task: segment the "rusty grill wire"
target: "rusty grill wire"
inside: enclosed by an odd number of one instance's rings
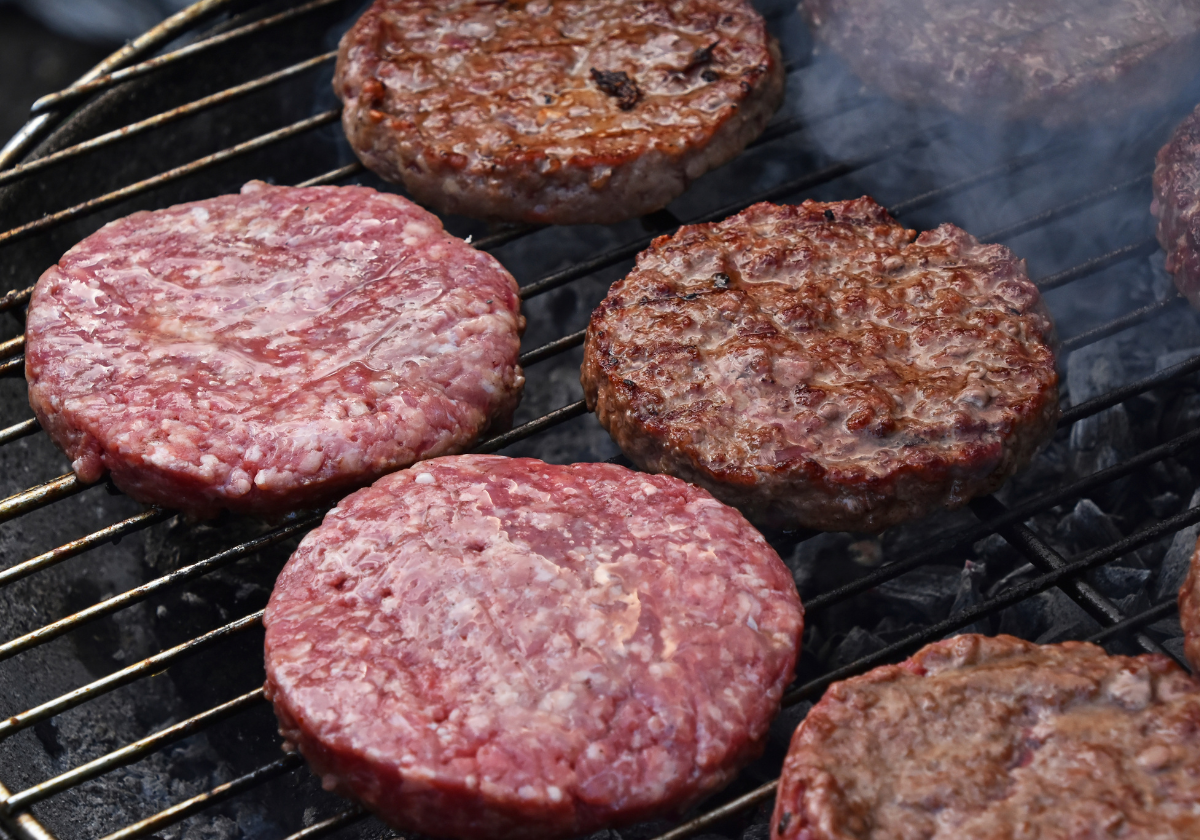
[[[1083,578],[1083,574],[1200,522],[1200,507],[1186,509],[1109,544],[1074,557],[1063,557],[1025,523],[1033,514],[1070,501],[1198,446],[1200,429],[1154,445],[1117,464],[1010,505],[988,496],[970,504],[976,523],[944,533],[929,544],[805,601],[809,618],[920,567],[950,560],[986,536],[999,535],[1038,571],[1037,575],[839,668],[788,690],[784,706],[815,700],[829,684],[888,661],[1056,586],[1105,628],[1094,641],[1121,636],[1145,652],[1166,652],[1142,629],[1175,611],[1173,599],[1128,617]],[[32,123],[9,144],[0,160],[0,185],[27,178],[138,134],[167,129],[173,122],[330,64],[334,52],[324,53],[17,166],[11,163],[65,111],[91,97],[223,43],[270,36],[271,28],[343,1],[315,0],[256,19],[254,10],[229,22],[221,32],[134,64],[129,62],[192,28],[202,17],[231,4],[206,0],[119,52],[71,88],[38,101]],[[51,840],[54,836],[30,809],[36,804],[264,703],[262,688],[240,695],[23,790],[4,788],[6,768],[0,768],[0,822],[16,839]],[[87,624],[310,530],[323,512],[296,514],[282,526],[0,643],[1,662]],[[236,157],[335,122],[340,113],[333,108],[60,210],[0,231],[0,246],[41,234],[172,181],[186,179]],[[205,648],[260,626],[261,609],[0,721],[0,741],[50,718],[176,665]],[[943,129],[935,125],[912,136],[891,139],[866,154],[822,166],[755,195],[743,197],[688,223],[720,219],[762,200],[799,200],[805,191],[937,142]],[[266,782],[303,766],[299,756],[281,754],[279,758],[107,835],[104,840],[144,837],[231,797],[249,795]],[[1,588],[103,545],[168,520],[172,513],[154,507],[0,570]],[[629,260],[659,234],[673,230],[681,221],[665,211],[643,221],[647,234],[520,286],[525,301]],[[984,241],[1002,241],[1147,187],[1149,168],[1134,177],[1103,185],[980,236]],[[1074,151],[1070,142],[1013,157],[998,166],[890,205],[897,217]],[[1200,355],[1063,410],[1060,429],[1200,371]],[[1045,292],[1154,253],[1156,242],[1147,238],[1121,245],[1035,282]],[[0,500],[1,523],[90,489],[69,473]],[[1062,342],[1063,355],[1157,317],[1184,304],[1174,294],[1094,326]],[[776,782],[770,781],[718,805],[660,835],[659,840],[673,840],[700,832],[772,797]],[[496,452],[587,413],[580,399],[479,444],[477,452]],[[361,808],[351,805],[288,836],[287,840],[324,837],[368,817]],[[524,352],[521,364],[533,366],[583,344],[582,330]],[[23,336],[0,342],[0,377],[23,377]],[[493,232],[475,241],[478,248],[495,249],[542,229],[525,224]],[[814,121],[778,118],[754,145],[761,146],[802,131]],[[361,164],[349,163],[309,178],[304,185],[337,183],[362,172]],[[0,446],[41,432],[31,418],[0,431]],[[0,297],[0,311],[17,311],[28,302],[31,286]],[[862,95],[839,102],[830,117],[870,105]],[[776,538],[781,551],[813,535],[798,532]]]

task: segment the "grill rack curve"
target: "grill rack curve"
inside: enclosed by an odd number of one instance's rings
[[[830,682],[858,673],[1056,586],[1090,612],[1105,629],[1092,638],[1100,642],[1123,634],[1142,650],[1161,653],[1163,648],[1141,628],[1172,614],[1173,602],[1164,602],[1129,617],[1079,579],[1082,574],[1200,522],[1200,507],[1187,509],[1103,547],[1065,559],[1024,523],[1033,513],[1076,499],[1142,469],[1200,446],[1200,432],[1187,432],[1102,470],[1008,507],[992,496],[971,504],[976,523],[941,536],[934,544],[805,601],[810,617],[914,569],[948,558],[988,535],[998,534],[1042,574],[841,667],[789,690],[784,706],[815,699]],[[263,702],[261,688],[243,694],[42,782],[11,793],[0,781],[0,824],[17,839],[55,837],[29,809],[37,803]],[[14,225],[0,235],[0,247],[91,215],[103,209],[337,120],[337,109],[319,113],[46,216]],[[240,544],[0,644],[0,662],[168,588],[182,584],[316,525],[321,514],[300,515],[266,535]],[[0,742],[35,724],[176,664],[209,645],[256,627],[260,611],[227,623],[0,722]],[[226,25],[225,31],[40,101],[35,109],[41,130],[59,107],[138,78],[203,51],[203,44],[257,35],[305,13],[337,5],[340,0],[318,0],[255,19],[255,9]],[[185,117],[329,63],[326,52],[154,116],[29,163],[0,173],[0,184],[19,179]],[[792,198],[939,140],[940,128],[936,126],[856,157],[829,163],[756,194],[686,221],[719,219],[756,201]],[[142,837],[303,765],[296,756],[284,756],[106,835],[106,839]],[[648,233],[521,286],[525,301],[627,261],[658,235],[676,228],[681,220],[666,212],[643,221]],[[1,588],[109,542],[164,522],[171,514],[150,509],[0,571]],[[1200,371],[1200,355],[1065,409],[1060,430],[1155,389],[1172,386]],[[980,237],[985,240],[1009,239],[1066,218],[1148,183],[1147,171],[1076,196]],[[898,216],[1072,152],[1066,145],[1014,157],[993,168],[890,204]],[[1154,252],[1153,239],[1140,238],[1036,281],[1044,291],[1059,288]],[[1061,343],[1064,355],[1183,306],[1182,298],[1174,294],[1091,327]],[[67,474],[0,501],[0,523],[91,489]],[[770,798],[776,783],[770,780],[660,834],[658,840],[678,840]],[[563,406],[480,444],[476,451],[497,451],[587,413],[581,400]],[[356,805],[286,836],[288,840],[327,836],[367,817]],[[524,353],[522,362],[530,366],[567,352],[583,342],[579,330]],[[496,250],[543,229],[536,226],[518,226],[479,237],[477,247]],[[22,376],[21,340],[19,336],[0,345],[0,376]],[[300,182],[307,185],[334,183],[362,173],[361,165],[350,162]],[[812,124],[777,119],[757,146],[785,139]],[[0,431],[0,446],[39,433],[36,421],[27,420]],[[0,298],[0,311],[17,311],[28,301],[29,287]],[[798,532],[776,536],[781,552],[812,535]],[[867,103],[856,96],[830,112],[835,118]],[[804,66],[792,59],[788,69]]]

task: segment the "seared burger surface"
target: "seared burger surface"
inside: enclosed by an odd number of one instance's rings
[[[355,797],[395,827],[434,835],[467,838],[544,838],[581,834],[606,825],[677,813],[727,782],[759,751],[796,659],[803,618],[794,582],[777,555],[739,513],[681,481],[605,464],[550,465],[533,459],[462,456],[433,459],[387,477],[343,500],[301,544],[278,579],[265,614],[267,687],[283,732],[331,789]]]
[[[1200,106],[1175,129],[1168,143],[1158,152],[1154,177],[1154,197],[1151,208],[1158,220],[1157,237],[1166,253],[1166,268],[1173,276],[1176,285],[1195,307],[1200,308]]]
[[[591,315],[581,376],[588,405],[627,455],[644,469],[677,475],[708,489],[758,523],[780,527],[875,531],[994,490],[1029,459],[1054,430],[1058,411],[1051,321],[1021,262],[1004,246],[983,244],[951,224],[915,236],[868,197],[852,201],[781,206],[763,203],[718,223],[688,226],[655,240]]]
[[[800,7],[818,39],[839,54],[862,80],[896,98],[923,104],[934,103],[979,121],[1034,119],[1050,125],[1108,121],[1139,109],[1166,104],[1185,87],[1200,68],[1200,0],[856,0],[803,0]]]
[[[1077,642],[1040,646],[1008,636],[964,635],[931,644],[906,661],[831,686],[797,729],[784,765],[772,820],[772,840],[967,840],[1121,838],[1125,840],[1180,840],[1200,836],[1200,685],[1166,656],[1110,656],[1094,645]]]
[[[522,324],[514,279],[492,258],[444,232],[437,218],[403,198],[360,187],[287,188],[251,182],[239,193],[119,218],[77,245],[39,279],[27,316],[25,357],[30,401],[42,426],[66,452],[79,479],[92,483],[109,471],[117,486],[140,501],[210,517],[222,509],[270,515],[324,501],[415,460],[464,449],[493,423],[508,424],[525,381],[517,362]]]
[[[437,210],[499,220],[551,223],[611,223],[657,210],[684,191],[691,180],[732,158],[761,131],[782,100],[784,74],[777,47],[747,0],[648,0],[632,3],[615,0],[534,0],[526,3],[424,2],[417,0],[378,0],[342,39],[333,87],[344,103],[343,124],[350,143],[366,165],[389,181],[402,182],[418,201]]]

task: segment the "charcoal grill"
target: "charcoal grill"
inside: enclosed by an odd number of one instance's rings
[[[783,532],[768,535],[795,573],[808,613],[804,653],[764,756],[724,792],[683,819],[600,833],[630,840],[708,835],[761,840],[789,732],[826,686],[964,628],[1044,639],[1089,638],[1117,651],[1181,654],[1174,593],[1200,519],[1195,471],[1200,468],[1200,322],[1158,267],[1148,204],[1153,153],[1200,95],[1197,83],[1168,108],[1099,133],[977,128],[940,113],[899,106],[864,91],[835,59],[815,51],[790,2],[761,6],[783,44],[789,75],[789,102],[742,158],[701,180],[663,212],[617,226],[579,228],[499,227],[451,216],[446,228],[493,252],[518,278],[529,324],[525,339],[528,386],[515,429],[482,443],[478,450],[569,461],[620,458],[579,397],[578,368],[586,315],[651,238],[687,222],[722,218],[756,201],[847,198],[870,193],[912,227],[951,221],[1024,255],[1059,324],[1065,388],[1059,436],[1023,475],[969,507],[871,537]],[[21,320],[33,281],[71,244],[120,214],[233,191],[251,177],[293,184],[363,183],[390,190],[354,161],[337,127],[338,104],[328,89],[336,40],[360,10],[359,2],[320,0],[298,4],[203,0],[123,48],[70,88],[38,101],[31,121],[0,153],[0,312],[12,317],[0,342],[0,650],[0,773],[0,829],[15,839],[381,837],[392,833],[357,807],[322,791],[298,757],[282,753],[261,687],[261,609],[281,563],[321,513],[299,512],[271,525],[228,517],[200,525],[133,503],[107,484],[83,486],[36,425],[24,397]]]

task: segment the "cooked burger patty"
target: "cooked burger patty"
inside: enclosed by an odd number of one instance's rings
[[[421,458],[462,450],[491,424],[509,422],[524,381],[517,362],[522,319],[513,278],[492,258],[444,232],[437,218],[404,199],[359,187],[286,188],[251,182],[240,193],[120,218],[78,244],[40,278],[32,295],[26,326],[26,366],[30,402],[42,426],[67,453],[80,480],[94,482],[108,469],[116,485],[138,500],[209,517],[222,508],[243,512],[277,513],[325,500]]]
[[[862,80],[896,98],[919,103],[935,103],[982,121],[1034,118],[1050,125],[1107,120],[1148,105],[1164,104],[1181,91],[1200,68],[1200,0],[832,0],[802,0],[801,9],[819,40],[841,55]]]
[[[1176,285],[1195,307],[1200,308],[1200,106],[1176,128],[1168,143],[1158,152],[1154,177],[1154,197],[1151,208],[1158,221],[1157,237],[1166,253],[1166,269],[1173,275]]]
[[[1040,646],[1013,638],[966,635],[931,644],[907,661],[832,686],[797,729],[784,765],[772,822],[772,840],[966,840],[1121,838],[1125,840],[1182,840],[1200,835],[1200,685],[1164,656],[1112,657],[1096,646],[1077,642]]]
[[[463,456],[435,459],[389,476],[347,498],[303,541],[278,579],[265,615],[267,688],[286,740],[298,747],[328,788],[359,799],[388,822],[405,830],[464,838],[523,838],[564,836],[680,810],[722,785],[758,752],[796,659],[803,616],[791,575],[771,548],[740,514],[686,483],[605,464],[554,466],[531,459]]]
[[[343,103],[344,133],[363,162],[386,179],[403,183],[417,200],[440,211],[504,220],[552,223],[608,223],[655,211],[683,192],[691,180],[734,157],[761,130],[781,102],[784,76],[778,48],[748,0],[651,0],[632,4],[621,0],[536,0],[520,3],[430,2],[426,0],[377,0],[341,41],[334,86]]]
[[[1184,631],[1184,655],[1196,673],[1200,673],[1200,540],[1197,545],[1190,562],[1188,574],[1180,590],[1178,599],[1180,623]]]
[[[758,523],[782,527],[875,531],[994,490],[1027,461],[1054,430],[1058,411],[1051,321],[1020,260],[1001,245],[983,245],[952,224],[915,236],[868,197],[852,201],[781,206],[762,203],[719,223],[689,226],[655,240],[591,315],[581,376],[588,404],[628,457],[647,470],[672,473],[705,487]]]

